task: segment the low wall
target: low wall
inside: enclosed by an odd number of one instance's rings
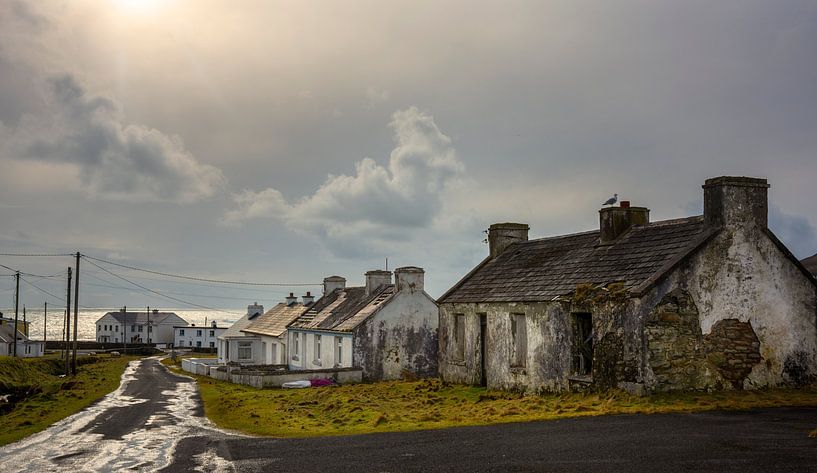
[[[362,368],[346,368],[315,370],[308,370],[294,371],[282,369],[276,370],[263,370],[259,367],[247,369],[238,367],[220,365],[209,367],[209,375],[216,379],[261,388],[279,388],[286,382],[294,381],[320,379],[331,379],[340,384],[350,384],[362,382]]]
[[[182,370],[195,374],[204,376],[209,375],[210,368],[218,363],[218,358],[186,358],[182,360]]]

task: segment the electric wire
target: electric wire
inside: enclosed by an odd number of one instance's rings
[[[116,266],[127,269],[158,275],[175,278],[213,283],[258,286],[283,286],[287,287],[304,286],[321,286],[321,283],[277,283],[255,282],[235,281],[214,279],[191,276],[180,275],[151,270],[123,264],[117,263],[87,255],[81,255],[82,258]]]
[[[44,279],[45,278],[49,278],[56,277],[64,275],[64,272],[59,272],[52,275],[40,275],[29,273],[7,266],[0,264],[0,267],[13,271],[17,272],[21,275],[40,278]]]
[[[88,260],[88,263],[117,278],[151,293],[186,305],[199,308],[223,313],[235,316],[236,313],[197,304],[178,298],[170,296],[141,285],[108,270],[98,265],[92,261]]]

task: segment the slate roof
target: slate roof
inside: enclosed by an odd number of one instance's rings
[[[300,303],[293,303],[291,306],[284,303],[279,303],[265,313],[252,320],[242,331],[250,333],[278,337],[282,335],[286,330],[287,326],[300,316],[307,307]]]
[[[803,259],[801,262],[806,269],[813,275],[817,276],[817,254],[813,255],[813,256]]]
[[[336,331],[342,331],[347,332],[353,330],[362,322],[372,315],[390,300],[395,293],[395,285],[383,285],[368,295],[365,294],[365,287],[352,287],[337,289],[331,293],[325,295],[319,299],[305,312],[292,323],[288,328]]]
[[[118,311],[105,313],[105,316],[111,315],[118,323],[133,324],[146,324],[149,319],[152,325],[159,325],[167,323],[175,323],[179,320],[185,321],[176,314],[172,312],[150,312],[149,317],[147,312],[127,312]]]
[[[248,336],[241,331],[248,326],[253,320],[248,317],[250,316],[246,314],[236,321],[225,331],[221,335],[217,336],[217,339],[222,339],[230,337]],[[261,315],[253,314],[254,315],[253,319]]]
[[[549,301],[572,293],[578,284],[586,283],[601,284],[622,281],[628,290],[638,293],[645,289],[693,250],[713,236],[718,230],[706,227],[702,216],[656,222],[643,226],[634,226],[610,244],[599,245],[599,230],[515,243],[492,261],[489,257],[439,299],[439,303],[468,302],[526,302]]]

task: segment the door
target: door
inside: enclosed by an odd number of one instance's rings
[[[480,332],[480,368],[481,372],[480,383],[481,386],[487,386],[486,354],[486,343],[487,321],[487,314],[479,314]]]

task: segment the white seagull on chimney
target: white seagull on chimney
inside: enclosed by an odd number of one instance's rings
[[[618,195],[616,192],[616,194],[601,205],[612,205],[616,203],[618,199]]]

